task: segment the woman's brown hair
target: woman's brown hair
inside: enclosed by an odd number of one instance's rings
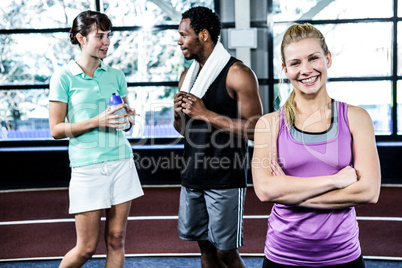
[[[105,31],[111,31],[112,25],[111,21],[105,14],[94,11],[88,10],[82,12],[73,20],[73,24],[70,30],[70,40],[72,44],[76,44],[80,45],[76,36],[79,32],[84,37],[88,35],[92,30],[94,26],[98,29]]]

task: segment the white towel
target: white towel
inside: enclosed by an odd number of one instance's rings
[[[219,41],[218,41],[209,57],[197,77],[200,66],[198,62],[194,60],[190,67],[182,84],[181,91],[188,92],[198,97],[198,98],[202,98],[206,92],[209,87],[213,82],[222,70],[229,60],[231,56]]]

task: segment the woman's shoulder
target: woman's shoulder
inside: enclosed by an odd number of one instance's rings
[[[337,100],[333,100],[338,103],[338,105],[342,106],[345,111],[347,111],[348,118],[352,117],[355,118],[365,117],[369,116],[368,112],[363,108],[359,106],[353,105],[346,102],[341,101]]]
[[[54,71],[51,76],[50,80],[50,84],[51,83],[55,81],[62,81],[66,82],[70,80],[69,77],[73,76],[70,66],[69,65],[71,64],[68,64],[54,70]]]
[[[276,112],[272,112],[264,115],[260,117],[255,127],[254,136],[254,138],[255,144],[259,144],[269,142],[278,135],[279,129],[280,123],[279,125],[280,119],[280,113],[281,112],[277,111]]]
[[[279,110],[269,113],[263,115],[262,117],[267,118],[267,119],[270,118],[279,118],[280,116],[280,110]]]
[[[348,114],[348,115],[356,117],[362,117],[369,116],[368,112],[363,108],[362,107],[349,104],[347,104]]]
[[[369,114],[364,108],[357,106],[349,104],[347,104],[347,115],[350,127],[357,126],[361,126],[365,124],[365,123],[372,124],[372,120]]]
[[[71,67],[72,63],[70,61],[69,63],[62,66],[54,69],[53,76],[62,76],[71,75],[72,71],[71,72]]]
[[[280,115],[280,111],[276,111],[274,112],[268,113],[260,117],[257,123],[256,127],[265,128],[269,127],[271,128],[274,124],[275,126],[279,125]]]

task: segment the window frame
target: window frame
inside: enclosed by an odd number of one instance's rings
[[[392,110],[391,114],[392,128],[392,133],[389,135],[376,135],[377,141],[402,141],[402,135],[398,135],[397,126],[398,122],[397,91],[397,87],[398,81],[402,81],[402,75],[398,75],[398,23],[402,21],[402,15],[398,18],[398,0],[393,0],[393,16],[388,18],[345,19],[317,20],[307,20],[285,21],[277,22],[273,21],[273,0],[267,0],[267,21],[257,22],[251,22],[251,27],[254,27],[266,29],[268,53],[267,79],[258,79],[260,85],[264,85],[268,86],[267,102],[268,106],[266,112],[274,112],[274,87],[281,81],[274,77],[274,51],[273,28],[271,25],[275,24],[304,23],[310,23],[314,25],[327,24],[335,24],[388,22],[392,23],[392,39],[391,50],[392,48],[391,70],[392,74],[388,76],[341,77],[333,78],[329,78],[328,81],[333,82],[374,81],[386,80],[391,82],[392,86]],[[55,33],[59,32],[68,33],[70,28],[47,28],[45,29],[0,29],[0,34],[17,34],[40,33]],[[9,146],[26,146],[30,144],[47,145],[52,146],[56,143],[60,144],[64,144],[66,140],[58,141],[47,140],[43,141],[30,140],[10,141],[5,140],[0,142],[0,147]],[[147,138],[143,141],[139,138],[128,138],[132,143],[143,144],[172,144],[183,143],[181,138],[162,138]],[[179,81],[160,81],[156,82],[128,82],[128,87],[163,87],[167,86],[172,87],[177,87]],[[37,84],[9,85],[1,84],[0,90],[48,89],[50,84]],[[112,28],[113,31],[139,31],[144,28],[141,26],[117,26]],[[155,25],[151,28],[156,31],[171,30],[176,30],[178,25]],[[220,0],[214,0],[215,11],[220,14]],[[234,23],[222,23],[222,29],[227,29],[235,27]],[[101,11],[101,0],[95,0],[95,6],[97,11]]]

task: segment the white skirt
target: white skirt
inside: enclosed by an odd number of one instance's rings
[[[142,196],[143,192],[135,165],[134,160],[131,158],[112,161],[80,167],[72,168],[72,172],[69,190],[69,198],[70,204],[69,213],[73,214],[90,211],[110,208],[111,206],[123,203]]]

